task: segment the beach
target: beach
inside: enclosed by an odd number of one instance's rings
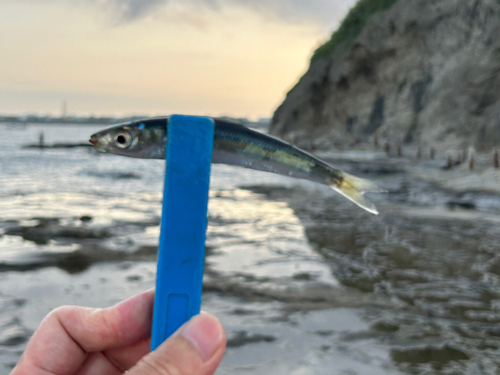
[[[383,152],[368,150],[319,154],[334,166],[381,185],[386,193],[369,195],[381,214],[374,217],[324,186],[260,172],[217,164],[212,168],[202,309],[218,316],[227,330],[228,348],[217,374],[493,374],[500,363],[500,293],[498,287],[500,276],[499,242],[500,195],[494,184],[500,173],[492,169],[472,172],[462,167],[449,171],[443,169],[446,159],[420,160],[408,158],[388,158]],[[0,375],[8,374],[19,358],[31,334],[51,309],[69,304],[104,308],[154,286],[164,170],[163,160],[142,160],[99,154],[90,148],[24,149],[25,144],[36,143],[42,131],[46,143],[83,143],[102,126],[29,125],[23,128],[0,124],[0,333]]]

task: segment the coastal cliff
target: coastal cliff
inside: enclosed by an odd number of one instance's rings
[[[376,134],[379,141],[445,148],[461,148],[471,146],[485,150],[500,146],[500,0],[360,0],[328,42],[314,53],[308,71],[288,93],[285,100],[275,112],[270,131],[303,147],[311,146],[322,149],[349,148],[357,143],[370,142]]]

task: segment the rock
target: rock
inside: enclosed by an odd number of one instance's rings
[[[313,144],[323,148],[351,148],[358,142],[371,142],[376,133],[379,144],[392,143],[417,144],[442,150],[472,146],[486,151],[500,143],[500,40],[500,0],[398,0],[388,9],[371,15],[360,33],[354,38],[338,41],[333,51],[325,57],[317,57],[312,60],[308,71],[288,94],[285,100],[275,112],[270,129],[270,133],[300,144]],[[359,4],[368,2],[361,0]]]
[[[396,324],[390,322],[384,321],[380,321],[373,323],[371,326],[372,329],[379,332],[394,332],[398,331],[400,327]]]
[[[313,279],[314,277],[308,273],[304,272],[305,273],[299,273],[292,276],[293,279],[296,280],[305,281],[309,281]]]
[[[239,347],[243,346],[247,344],[265,342],[272,342],[276,340],[275,336],[260,334],[249,334],[245,331],[238,331],[235,336],[227,340],[227,347],[232,348]]]
[[[449,208],[451,209],[460,208],[470,210],[472,210],[476,208],[476,206],[474,202],[465,201],[451,200],[446,203]]]
[[[105,172],[90,171],[90,172],[86,173],[90,176],[102,178],[110,178],[114,180],[125,179],[141,179],[142,175],[138,173],[132,172],[107,171]]]
[[[142,280],[142,276],[140,275],[130,275],[126,277],[126,281],[131,282],[137,282]]]
[[[462,350],[446,344],[445,345],[437,346],[429,345],[418,347],[409,347],[393,348],[391,351],[391,357],[396,362],[419,363],[428,363],[433,362],[446,363],[452,361],[467,360],[471,357]]]
[[[5,231],[5,235],[18,235],[22,237],[26,240],[32,241],[38,244],[47,244],[52,239],[65,238],[77,240],[90,239],[103,239],[112,236],[109,230],[102,228],[93,228],[85,226],[68,226],[60,225],[58,219],[40,219],[38,224],[34,226],[18,226],[10,228]]]

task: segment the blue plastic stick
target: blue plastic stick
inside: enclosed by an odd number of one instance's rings
[[[151,349],[154,350],[185,322],[200,311],[206,235],[208,194],[214,133],[214,121],[208,118],[174,115],[169,118],[165,179],[158,260],[156,287],[152,332]]]

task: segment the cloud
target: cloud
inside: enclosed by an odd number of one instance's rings
[[[345,15],[350,8],[355,4],[357,0],[310,0],[306,1],[302,0],[228,0],[234,3],[251,8],[259,12],[264,14],[277,16],[289,22],[314,21],[326,26],[331,26],[338,23]]]
[[[313,21],[324,27],[332,27],[337,25],[347,12],[349,8],[355,4],[357,0],[310,0],[306,1],[302,0],[90,0],[96,5],[103,9],[119,21],[124,23],[131,22],[152,14],[163,8],[168,10],[168,5],[173,3],[188,6],[191,12],[195,12],[204,9],[210,9],[214,11],[220,11],[229,5],[235,5],[248,8],[267,17],[278,17],[288,22],[296,22]]]
[[[150,13],[159,7],[168,4],[169,0],[92,0],[93,3],[108,12],[119,20],[119,21],[128,22],[138,19]]]

